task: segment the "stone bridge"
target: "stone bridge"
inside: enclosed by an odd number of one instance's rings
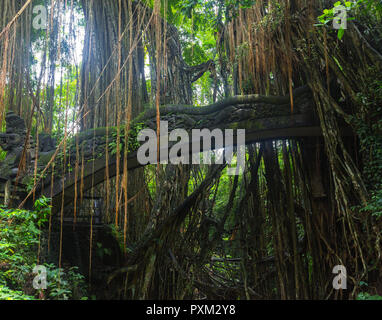
[[[75,184],[83,181],[83,191],[85,192],[105,180],[107,167],[110,179],[117,174],[117,160],[115,142],[118,130],[114,127],[92,129],[78,134],[68,140],[66,155],[66,173],[63,175],[62,152],[56,153],[56,144],[50,136],[40,134],[38,152],[37,152],[34,138],[26,139],[27,131],[23,120],[11,112],[6,115],[6,133],[0,133],[0,145],[7,154],[4,160],[0,164],[0,184],[5,195],[4,181],[14,181],[17,175],[18,184],[24,187],[32,184],[35,159],[37,163],[38,172],[45,172],[34,189],[37,195],[44,195],[53,199],[53,212],[58,211],[61,206],[62,194],[64,189],[64,206],[74,201],[74,194]],[[212,130],[216,128],[225,129],[246,129],[246,144],[267,140],[318,136],[322,134],[314,109],[313,100],[308,87],[302,87],[294,90],[294,111],[292,115],[289,96],[267,96],[257,95],[237,96],[203,107],[197,107],[181,105],[168,105],[160,107],[161,121],[168,121],[170,131],[179,127],[186,130],[206,128]],[[143,128],[150,128],[156,131],[156,113],[154,109],[149,109],[134,120],[129,133],[127,164],[129,171],[141,166],[137,160],[136,151],[139,146],[137,142],[137,132]],[[52,166],[45,168],[55,154],[53,186],[51,183]],[[79,155],[78,163],[83,169],[83,175],[79,174],[75,175],[74,170]],[[108,162],[105,155],[106,145],[108,143],[109,157]],[[351,134],[350,129],[344,129],[344,135]],[[24,166],[19,166],[21,158],[25,159]],[[123,170],[123,156],[122,154],[120,170]],[[121,142],[125,143],[122,129],[121,134]]]

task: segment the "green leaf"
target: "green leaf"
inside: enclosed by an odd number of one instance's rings
[[[342,27],[338,32],[337,36],[339,40],[342,40],[344,34],[344,30]]]

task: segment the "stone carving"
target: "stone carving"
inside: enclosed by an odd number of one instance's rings
[[[19,165],[24,147],[27,132],[24,120],[13,112],[8,112],[5,117],[6,123],[6,133],[0,133],[0,146],[7,154],[4,160],[0,164],[0,177],[8,179],[14,179],[17,175],[19,171]],[[50,159],[51,154],[56,148],[55,140],[49,135],[44,133],[39,133],[39,161],[48,158]],[[32,165],[36,155],[36,143],[32,136],[30,136],[27,147],[26,156],[26,160],[23,172],[20,172],[19,177],[22,178],[28,174],[30,170],[32,170],[34,166]]]
[[[54,150],[56,150],[56,141],[48,134],[44,133],[40,133],[39,136],[39,152],[42,153],[50,152]]]
[[[18,172],[18,169],[22,154],[25,143],[26,133],[26,128],[24,120],[20,117],[12,112],[8,112],[5,117],[6,123],[6,133],[0,133],[0,145],[3,150],[7,152],[5,159],[0,164],[0,176],[4,178],[15,178]],[[27,151],[26,158],[25,168],[27,168],[30,161],[30,153]]]

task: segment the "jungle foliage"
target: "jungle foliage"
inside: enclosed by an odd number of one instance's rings
[[[35,211],[0,208],[0,300],[16,300],[55,299],[62,300],[83,298],[84,290],[86,287],[83,276],[77,272],[76,267],[72,267],[65,269],[59,269],[55,264],[43,263],[47,271],[47,290],[35,290],[32,285],[34,279],[38,274],[33,272],[39,260],[42,230],[47,223],[50,215],[49,199],[42,198],[35,201]]]

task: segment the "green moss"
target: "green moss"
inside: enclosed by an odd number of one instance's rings
[[[41,165],[47,165],[48,163],[51,159],[55,152],[55,150],[52,150],[52,151],[44,153],[39,153],[38,156],[38,164]]]
[[[247,130],[251,129],[254,130],[259,130],[266,129],[263,122],[254,120],[248,120],[244,121],[236,122],[229,124],[228,128],[231,129],[236,130],[245,128]]]
[[[6,178],[9,177],[11,169],[14,168],[15,165],[14,164],[16,159],[16,155],[14,154],[8,154],[8,156],[1,162],[0,173],[0,177]]]
[[[106,136],[107,132],[109,135],[109,136],[115,133],[116,133],[117,128],[115,127],[108,127],[110,128],[102,127],[98,127],[100,128],[91,129],[81,132],[77,134],[79,143],[80,143],[85,140],[89,140],[93,138],[93,137]],[[76,138],[74,137],[71,142],[74,144],[75,144]]]

